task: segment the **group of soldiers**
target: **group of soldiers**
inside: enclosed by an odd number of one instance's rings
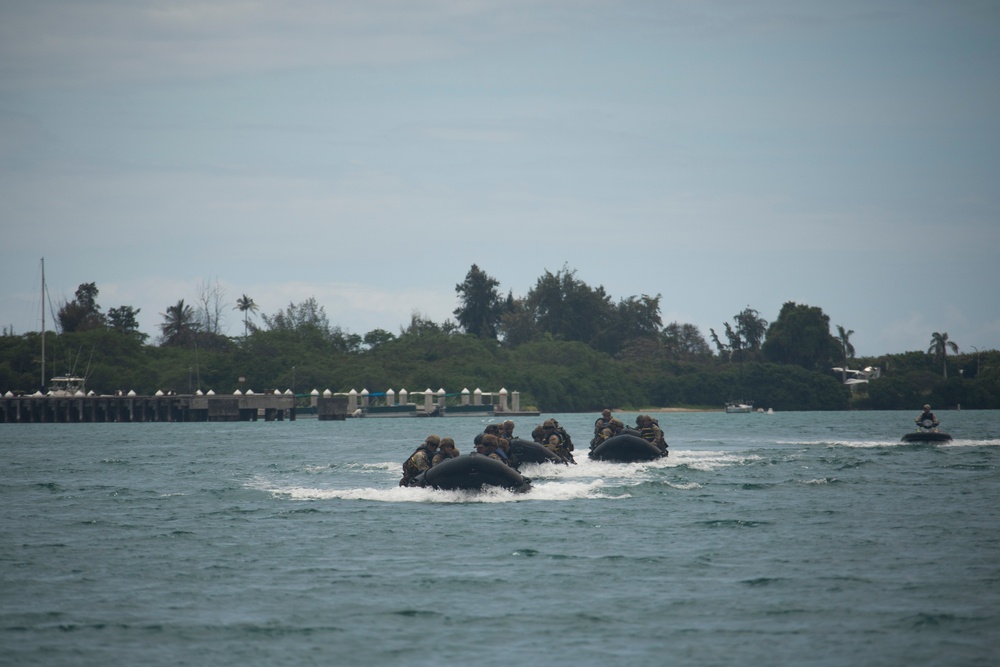
[[[407,486],[420,474],[445,460],[459,456],[459,452],[452,438],[440,438],[436,435],[429,435],[403,464],[403,475],[398,485]],[[483,432],[475,437],[474,444],[476,453],[501,461],[516,469],[520,466],[517,447],[510,446],[516,438],[513,433],[515,425],[512,420],[487,425]],[[624,432],[634,432],[666,452],[667,444],[657,420],[649,415],[639,415],[636,419],[636,428],[630,430],[619,420],[612,417],[611,411],[606,409],[595,423],[594,436],[590,444],[591,450],[609,438]],[[569,433],[554,419],[548,419],[531,431],[532,441],[541,445],[553,453],[564,463],[576,463],[573,456],[574,446]]]
[[[665,436],[656,419],[650,415],[637,415],[636,420],[636,425],[634,429],[627,429],[622,421],[613,417],[610,409],[605,409],[595,422],[594,429],[594,436],[590,444],[591,451],[610,438],[626,432],[632,432],[654,445],[666,454],[668,447]]]
[[[398,486],[408,486],[410,482],[420,474],[445,460],[459,456],[459,452],[453,439],[449,437],[442,438],[432,434],[427,437],[403,464],[403,475]]]
[[[441,438],[436,435],[429,435],[403,464],[403,475],[398,485],[407,486],[420,474],[445,460],[459,456],[459,452],[452,438]],[[510,446],[516,437],[513,433],[515,425],[512,420],[487,425],[483,432],[475,437],[474,444],[476,453],[501,461],[515,469],[519,468],[518,448]],[[574,447],[570,435],[558,423],[556,419],[547,419],[532,431],[532,439],[551,451],[562,461],[568,463],[575,463],[572,453]]]

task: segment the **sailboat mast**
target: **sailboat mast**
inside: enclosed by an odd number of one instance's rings
[[[41,260],[41,287],[42,291],[41,296],[41,383],[40,387],[44,389],[46,385],[45,352],[45,285],[44,256]]]

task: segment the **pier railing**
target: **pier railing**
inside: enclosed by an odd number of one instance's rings
[[[41,395],[0,397],[0,423],[81,423],[104,422],[178,422],[233,421],[273,421],[296,420],[295,396],[283,394],[217,395],[198,395],[174,394],[149,396],[125,395],[99,395],[53,396]],[[317,413],[321,419],[343,419],[346,415],[346,401],[325,400]]]

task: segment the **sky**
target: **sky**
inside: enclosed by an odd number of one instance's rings
[[[946,332],[964,353],[1000,347],[1000,4],[995,1],[852,0],[735,2],[704,0],[240,0],[151,2],[130,0],[0,0],[0,324],[18,334],[40,328],[40,259],[56,309],[83,283],[96,282],[103,311],[126,304],[139,309],[140,328],[156,341],[166,308],[182,299],[194,305],[206,285],[223,293],[225,332],[241,336],[244,324],[234,302],[247,294],[266,315],[314,297],[334,325],[361,335],[376,328],[398,333],[415,313],[439,323],[454,318],[460,284],[474,264],[500,282],[500,293],[524,297],[545,272],[574,271],[576,278],[618,299],[660,294],[662,321],[697,324],[706,339],[748,306],[772,322],[786,301],[815,306],[848,331],[859,357],[928,349],[933,332]]]

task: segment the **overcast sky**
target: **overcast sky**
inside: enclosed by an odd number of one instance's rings
[[[0,323],[20,333],[39,328],[40,258],[53,300],[72,299],[79,283],[96,282],[103,311],[125,304],[141,309],[140,324],[156,340],[167,305],[197,301],[199,284],[220,284],[228,302],[228,334],[243,333],[235,299],[247,293],[266,314],[315,296],[333,324],[361,335],[378,327],[397,334],[415,311],[439,323],[454,316],[456,290],[474,262],[516,296],[524,296],[545,271],[575,270],[577,278],[618,298],[661,294],[663,322],[694,323],[706,337],[749,305],[772,322],[786,300],[816,306],[849,330],[859,356],[927,349],[933,332],[945,332],[965,352],[1000,345],[1000,2],[956,0],[716,1],[460,0],[272,1],[0,0]]]

